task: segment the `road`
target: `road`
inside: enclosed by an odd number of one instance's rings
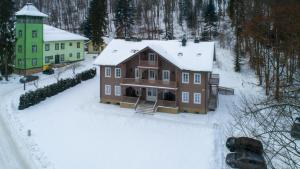
[[[6,85],[0,84],[0,99],[1,97],[0,104],[0,169],[33,169],[35,168],[32,161],[29,162],[28,157],[29,156],[25,157],[24,153],[22,153],[22,149],[17,145],[22,145],[14,139],[13,138],[10,127],[7,124],[4,118],[6,117],[5,114],[8,110],[7,108],[12,93],[17,89],[19,89],[14,85]],[[21,140],[16,140],[19,141]]]

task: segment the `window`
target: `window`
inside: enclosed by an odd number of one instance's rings
[[[119,86],[115,86],[115,96],[121,96],[121,87]]]
[[[105,95],[111,95],[111,86],[109,85],[105,85]]]
[[[155,61],[155,54],[153,53],[149,53],[148,56],[148,60],[151,61]]]
[[[199,73],[195,73],[194,76],[194,84],[201,84],[201,74]]]
[[[80,48],[80,42],[77,42],[77,48]]]
[[[182,83],[187,83],[185,84],[189,83],[189,73],[182,73]]]
[[[18,37],[22,37],[22,30],[19,30],[18,35]]]
[[[36,66],[37,64],[37,59],[35,58],[33,59],[32,60],[32,66]]]
[[[194,104],[201,104],[201,93],[194,93]]]
[[[156,78],[155,71],[153,70],[149,70],[149,75],[148,79],[151,80],[155,80]]]
[[[99,49],[98,45],[93,45],[93,49],[94,51],[98,51]]]
[[[32,32],[32,38],[36,38],[37,36],[37,32],[38,31],[34,30]]]
[[[119,68],[115,68],[115,78],[121,78],[121,69]]]
[[[49,63],[50,61],[49,56],[46,56],[45,59],[45,63]]]
[[[61,54],[60,60],[62,61],[60,62],[64,62],[65,61],[64,54]]]
[[[135,68],[135,79],[139,79],[140,75],[139,74],[139,68]]]
[[[105,77],[111,77],[111,68],[109,67],[105,67]]]
[[[61,49],[65,49],[65,43],[61,43]]]
[[[169,81],[170,79],[170,71],[168,70],[164,70],[162,71],[163,77],[161,78],[165,81]]]
[[[21,53],[22,53],[23,49],[22,51],[22,45],[18,45],[18,52]]]
[[[69,53],[69,57],[72,57],[72,53]]]
[[[185,103],[189,103],[189,92],[182,92],[182,102]]]
[[[69,46],[72,46],[73,45],[71,41],[69,44]]]
[[[55,50],[59,50],[59,43],[55,43]]]
[[[36,53],[37,51],[37,45],[32,45],[32,53]]]
[[[80,59],[80,53],[78,51],[77,55],[77,59]]]
[[[18,65],[21,65],[19,66],[23,65],[23,59],[18,59]]]
[[[49,51],[50,49],[50,44],[45,44],[45,51]]]

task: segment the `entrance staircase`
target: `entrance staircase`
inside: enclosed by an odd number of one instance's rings
[[[135,109],[136,114],[137,113],[146,114],[152,114],[156,111],[157,103],[157,102],[142,101],[138,101],[140,102],[137,102]]]

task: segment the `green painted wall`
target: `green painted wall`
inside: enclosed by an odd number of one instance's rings
[[[43,48],[44,58],[44,65],[55,64],[55,58],[59,56],[59,63],[70,62],[81,60],[85,59],[84,58],[84,42],[83,40],[81,41],[58,41],[48,42],[44,42]],[[55,48],[55,44],[58,44],[59,47],[57,51]],[[46,49],[46,45],[49,45],[49,49],[47,52]],[[79,48],[77,47],[77,43],[81,43],[80,44]],[[62,44],[64,44],[64,49],[61,48]],[[79,52],[79,57],[77,57],[77,55]],[[70,46],[70,43],[72,43],[72,46]],[[49,62],[48,60],[49,58]]]
[[[24,58],[26,55],[26,69],[39,68],[43,67],[43,29],[42,18],[38,17],[23,16],[19,16],[17,17],[16,30],[16,56],[15,65],[17,69],[25,69]],[[37,49],[36,52],[32,52],[32,46],[36,45]],[[32,31],[36,31],[37,35],[36,37],[32,37]],[[37,64],[33,65],[33,59],[35,60],[36,58],[36,63]],[[25,22],[25,17],[26,19],[26,25]],[[26,33],[25,31],[26,28]]]

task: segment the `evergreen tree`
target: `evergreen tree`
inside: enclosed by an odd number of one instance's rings
[[[202,39],[205,40],[211,40],[212,38],[213,37],[217,35],[217,25],[218,17],[215,10],[215,5],[213,0],[210,0],[208,5],[207,5],[206,9],[204,13],[204,20],[205,24],[204,27],[204,31],[202,33]]]
[[[88,19],[85,19],[80,26],[80,30],[82,34],[83,33],[87,38],[92,39],[92,36],[91,27],[88,21]]]
[[[116,33],[118,38],[126,38],[131,36],[132,30],[132,26],[134,25],[135,13],[136,11],[134,5],[133,0],[117,0],[117,5],[115,11],[115,17],[114,24],[115,22]]]
[[[12,64],[13,64],[14,54],[14,46],[15,42],[14,29],[14,19],[13,21],[14,15],[14,4],[12,0],[1,0],[0,3],[0,59],[1,57],[0,64],[0,69],[1,73],[5,76],[6,80],[8,80],[8,73],[12,73],[13,69]]]
[[[83,28],[85,35],[91,39],[95,45],[99,45],[103,43],[103,39],[102,38],[106,33],[108,16],[107,13],[107,0],[92,0],[90,4],[89,12],[86,25]]]
[[[240,72],[241,70],[241,58],[240,51],[239,47],[240,48],[238,43],[237,42],[234,48],[235,59],[234,60],[234,68],[236,72]]]

